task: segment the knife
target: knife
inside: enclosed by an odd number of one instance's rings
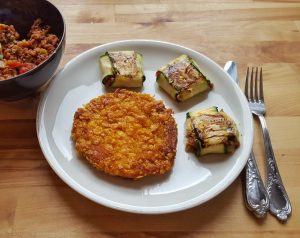
[[[253,212],[256,217],[261,218],[265,217],[266,214],[269,209],[269,198],[266,190],[263,184],[257,165],[253,152],[251,151],[246,164],[242,175],[243,177],[244,196],[245,198],[246,206],[249,210]],[[236,63],[233,61],[229,61],[225,63],[224,69],[230,76],[233,81],[239,85],[239,83]]]
[[[237,69],[236,63],[233,61],[227,61],[225,65],[224,64],[224,69],[231,77],[233,81],[237,83],[238,86],[239,84]]]

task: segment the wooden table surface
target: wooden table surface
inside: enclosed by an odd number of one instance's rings
[[[202,205],[182,212],[160,215],[146,215],[125,213],[96,204],[77,193],[64,183],[49,166],[40,149],[36,134],[36,113],[40,95],[36,95],[16,102],[0,102],[0,237],[228,237],[300,237],[300,135],[300,1],[292,1],[212,0],[173,0],[122,0],[51,0],[64,15],[67,27],[66,47],[61,66],[86,49],[112,41],[136,38],[162,40],[180,44],[206,54],[222,66],[228,60],[234,60],[238,63],[240,81],[243,86],[247,66],[262,66],[264,71],[265,98],[268,111],[266,116],[277,161],[287,191],[293,206],[293,213],[287,223],[280,223],[269,213],[265,219],[257,220],[245,207],[242,194],[242,185],[240,177],[217,197]],[[254,151],[264,177],[264,152],[259,124],[255,121]]]

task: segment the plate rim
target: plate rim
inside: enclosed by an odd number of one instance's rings
[[[105,48],[116,45],[130,43],[142,43],[146,44],[148,43],[161,46],[165,45],[183,49],[199,54],[208,61],[220,69],[230,78],[229,74],[223,70],[223,68],[209,57],[202,53],[179,44],[165,41],[145,39],[130,39],[124,40],[115,41],[96,46],[82,52],[71,59],[60,69],[55,73],[47,87],[41,94],[41,98],[38,105],[36,117],[36,129],[38,141],[43,154],[50,166],[59,177],[70,187],[83,196],[101,205],[114,209],[127,212],[141,214],[163,214],[176,212],[186,210],[202,204],[214,198],[228,188],[236,179],[242,171],[247,161],[246,157],[234,176],[227,178],[230,173],[227,173],[224,178],[217,183],[213,188],[206,191],[205,193],[201,194],[201,198],[206,193],[211,193],[211,195],[199,200],[199,196],[176,204],[151,207],[143,206],[137,206],[116,202],[95,194],[90,191],[79,184],[67,173],[64,170],[53,156],[49,158],[48,148],[45,148],[44,143],[42,140],[40,124],[43,113],[49,92],[57,77],[60,74],[75,61],[82,56],[100,48]],[[244,113],[248,114],[249,118],[251,118],[249,127],[250,135],[247,135],[247,140],[250,140],[250,145],[245,154],[249,155],[252,148],[254,135],[252,115],[245,97],[239,86],[235,84],[232,80],[230,80],[231,86],[235,88],[235,91],[239,91],[241,97],[240,98],[247,107],[242,109]],[[220,183],[224,184],[222,188],[216,189]]]

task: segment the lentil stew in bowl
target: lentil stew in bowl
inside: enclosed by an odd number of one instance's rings
[[[8,61],[10,68],[8,73],[3,72],[0,81],[0,101],[11,101],[21,99],[31,95],[38,95],[46,85],[50,82],[58,68],[62,58],[65,46],[66,39],[65,35],[66,31],[66,26],[62,15],[58,8],[50,2],[46,0],[10,0],[8,1],[0,1],[0,20],[2,32],[0,34],[2,51],[3,61],[9,60],[13,60],[13,62]],[[7,48],[8,43],[11,43],[11,46]],[[6,67],[6,63],[2,67]]]
[[[20,35],[15,29],[13,25],[0,24],[0,80],[8,79],[19,75],[25,73],[34,68],[40,64],[47,59],[54,51],[59,43],[59,39],[56,35],[51,33],[51,28],[47,25],[43,25],[42,19],[38,18],[33,23],[27,35],[27,39],[19,39]]]

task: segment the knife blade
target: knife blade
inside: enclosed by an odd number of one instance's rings
[[[224,70],[230,75],[234,82],[236,82],[239,86],[239,82],[237,68],[236,63],[233,61],[227,61],[225,65],[224,66]]]

